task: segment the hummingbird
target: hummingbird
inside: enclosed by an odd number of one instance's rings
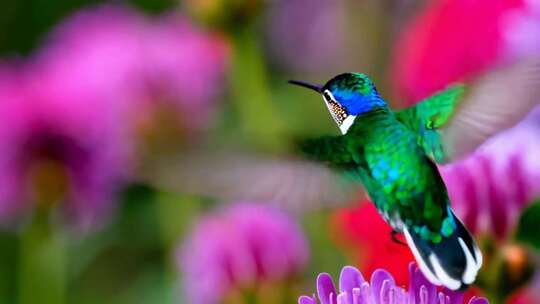
[[[289,83],[310,89],[321,95],[330,114],[340,131],[340,135],[307,140],[302,145],[302,150],[314,160],[325,163],[342,173],[356,177],[363,185],[379,213],[393,229],[393,234],[402,233],[422,272],[431,283],[444,286],[452,290],[463,290],[473,283],[482,264],[482,254],[473,237],[452,209],[447,190],[436,164],[455,160],[471,152],[487,138],[497,131],[511,126],[532,109],[537,103],[540,90],[540,60],[535,59],[499,69],[468,85],[457,83],[421,101],[414,106],[399,110],[392,110],[367,75],[360,73],[346,73],[335,76],[323,85],[294,80]]]

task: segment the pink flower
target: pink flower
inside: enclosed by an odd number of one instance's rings
[[[34,207],[42,208],[61,204],[63,210],[80,229],[86,229],[95,225],[103,219],[113,207],[112,200],[114,193],[122,183],[128,169],[129,157],[129,149],[113,112],[114,107],[93,94],[62,90],[58,83],[52,82],[30,66],[21,66],[0,78],[0,151],[0,219],[3,223],[14,221],[16,217]]]
[[[523,207],[540,194],[540,184],[536,181],[540,180],[540,162],[538,158],[540,151],[540,138],[534,135],[540,131],[540,111],[536,110],[534,114],[514,128],[499,135],[486,142],[478,151],[465,160],[443,167],[441,173],[447,185],[453,206],[469,228],[474,232],[492,232],[500,239],[504,238],[514,228],[518,216]]]
[[[484,0],[439,0],[428,3],[426,7],[404,30],[394,49],[392,72],[394,88],[398,96],[407,104],[411,104],[443,88],[448,84],[456,81],[469,79],[498,63],[512,57],[509,50],[511,41],[519,36],[525,39],[527,43],[521,42],[522,47],[540,42],[540,36],[524,35],[531,27],[527,24],[515,24],[515,31],[510,31],[506,25],[515,14],[525,13],[530,10],[525,0],[502,0],[498,1]]]
[[[52,72],[49,76],[64,84],[66,90],[88,90],[101,94],[107,99],[115,99],[122,103],[128,119],[143,119],[157,107],[166,104],[168,111],[172,109],[178,123],[188,129],[200,128],[206,121],[214,105],[213,100],[219,92],[227,55],[227,44],[217,36],[206,33],[189,24],[185,18],[177,14],[172,14],[155,18],[148,17],[131,8],[111,5],[103,5],[78,12],[57,27],[47,45],[40,54],[39,59]]]
[[[184,288],[190,303],[219,303],[231,290],[243,288],[252,288],[262,281],[282,281],[297,274],[305,268],[308,260],[308,250],[306,240],[298,224],[281,212],[262,205],[240,203],[204,217],[195,226],[191,234],[182,246],[178,252],[177,261],[184,278]]]
[[[505,41],[505,53],[512,58],[517,58],[534,54],[540,54],[540,2],[536,0],[525,0],[525,6],[521,9],[517,9],[509,13],[503,21],[503,34]]]

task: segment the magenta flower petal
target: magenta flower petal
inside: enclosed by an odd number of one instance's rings
[[[317,304],[317,301],[315,297],[301,296],[298,300],[298,304]]]
[[[410,263],[409,266],[409,272],[410,278],[409,291],[410,297],[416,300],[421,302],[430,303],[434,302],[437,297],[437,289],[435,285],[431,284],[414,263]]]
[[[489,304],[488,300],[484,298],[474,298],[469,301],[469,304]]]
[[[322,304],[333,304],[337,302],[337,294],[336,289],[333,283],[330,275],[326,273],[320,273],[317,278],[317,290],[318,296]]]
[[[388,303],[388,299],[387,301],[389,291],[395,286],[395,282],[393,278],[390,273],[385,270],[381,269],[377,269],[377,270],[373,272],[371,279],[371,289],[372,295],[375,300],[377,304],[381,304]]]
[[[463,303],[463,299],[464,297],[463,293],[446,289],[444,291],[448,304],[459,304]],[[469,304],[471,303],[470,301]]]
[[[346,266],[342,269],[339,280],[339,284],[340,292],[345,294],[347,299],[348,303],[353,303],[353,289],[357,288],[359,289],[365,281],[361,273],[357,268],[350,266]]]

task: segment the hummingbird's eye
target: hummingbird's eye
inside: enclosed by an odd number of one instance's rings
[[[333,99],[329,93],[328,91],[325,91],[323,94],[324,99],[328,101],[328,102],[333,101]]]

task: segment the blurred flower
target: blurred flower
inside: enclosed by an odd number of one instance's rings
[[[184,288],[190,303],[219,303],[230,294],[240,290],[251,289],[264,282],[277,282],[290,279],[305,268],[308,258],[308,250],[306,241],[300,227],[292,220],[277,210],[261,205],[255,205],[240,203],[228,207],[221,211],[203,218],[198,222],[193,231],[178,253],[178,265],[184,277]]]
[[[119,103],[131,127],[145,140],[157,133],[171,131],[189,134],[205,125],[214,105],[214,100],[219,91],[227,55],[227,45],[222,39],[195,28],[180,15],[174,14],[153,18],[145,16],[133,9],[121,6],[105,5],[81,11],[60,24],[51,36],[48,44],[37,59],[50,73],[49,77],[65,85],[63,90],[91,91],[112,102]],[[168,134],[167,141],[172,142],[171,137],[178,138],[177,133]]]
[[[536,182],[540,177],[540,163],[537,156],[540,152],[540,139],[537,135],[540,130],[540,110],[536,111],[517,126],[494,137],[484,144],[469,158],[441,168],[441,173],[446,183],[453,206],[464,221],[468,228],[475,232],[493,232],[497,238],[504,239],[514,227],[518,216],[523,207],[540,194],[540,184]]]
[[[0,218],[7,220],[34,204],[51,204],[67,200],[64,210],[72,216],[82,228],[90,227],[111,208],[111,196],[131,169],[135,144],[148,136],[169,129],[186,133],[199,129],[206,123],[214,104],[213,100],[219,91],[228,48],[221,39],[197,30],[179,15],[172,14],[153,20],[128,7],[105,5],[80,11],[59,25],[51,35],[46,45],[34,56],[16,68],[4,66],[0,70],[0,149]],[[168,142],[178,142],[174,133],[164,139]]]
[[[538,13],[536,1],[514,0],[504,0],[498,1],[440,0],[427,3],[426,7],[404,30],[394,49],[392,73],[394,89],[398,96],[408,105],[416,102],[455,81],[466,80],[501,62],[515,58],[517,54],[524,56],[536,50],[540,40],[540,35],[534,35],[538,30]]]
[[[266,41],[270,54],[274,58],[276,63],[289,70],[295,70],[303,72],[315,72],[334,67],[344,44],[344,12],[343,1],[305,0],[281,0],[271,2],[267,11],[268,18],[267,31],[268,38]]]
[[[359,264],[364,273],[373,273],[377,269],[383,267],[393,275],[399,285],[406,284],[409,275],[402,271],[414,259],[408,247],[393,241],[391,237],[391,228],[381,217],[378,213],[374,205],[369,201],[363,201],[359,207],[352,209],[342,209],[335,213],[332,220],[336,235],[340,236],[343,240],[338,240],[343,247],[350,248],[357,257]]]
[[[69,221],[73,221],[77,227],[84,230],[93,226],[103,219],[113,207],[112,196],[121,184],[128,169],[129,157],[129,149],[114,113],[114,105],[109,104],[90,92],[63,91],[62,83],[55,82],[36,71],[31,65],[25,66],[17,66],[16,72],[5,74],[0,78],[0,167],[0,218],[4,223],[15,221],[17,216],[25,212],[30,208],[47,209],[61,203]]]
[[[428,281],[414,263],[410,263],[409,268],[409,288],[406,290],[396,285],[393,277],[386,271],[382,269],[378,269],[372,274],[370,282],[365,281],[361,273],[355,268],[351,266],[347,266],[342,269],[339,280],[339,292],[337,291],[330,275],[325,273],[320,274],[317,279],[317,291],[319,300],[321,304],[331,304],[335,303],[342,304],[364,303],[395,304],[451,304],[464,303],[462,293],[445,290],[437,292],[437,287]],[[306,296],[299,297],[298,304],[318,304],[317,299],[314,294],[312,297]],[[472,304],[488,304],[487,300],[483,298],[473,298],[467,303]]]
[[[527,56],[533,54],[540,54],[540,2],[536,0],[524,0],[525,4],[523,9],[517,9],[507,15],[503,22],[503,34],[506,44],[506,49],[505,51],[511,58]]]

